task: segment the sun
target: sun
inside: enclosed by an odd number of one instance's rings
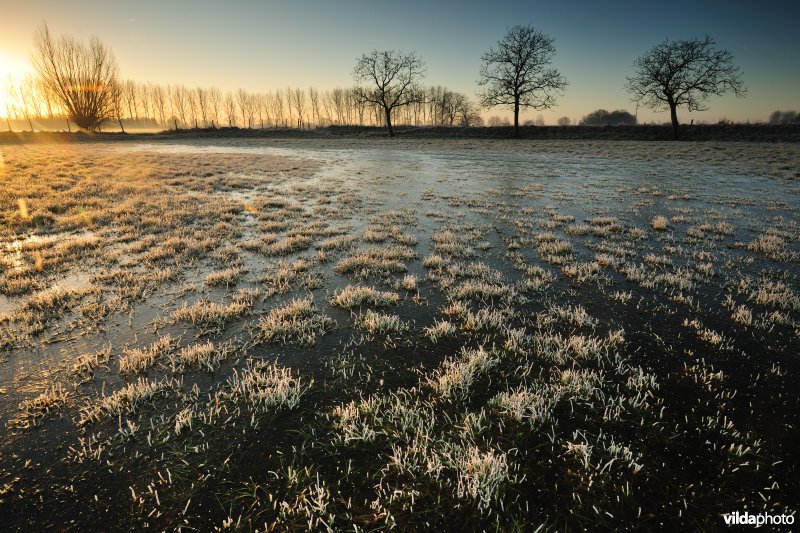
[[[9,53],[0,50],[0,117],[6,117],[9,102],[13,97],[9,96],[8,85],[20,80],[33,71],[28,63],[20,59]]]

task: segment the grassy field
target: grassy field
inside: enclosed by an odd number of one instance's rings
[[[796,445],[800,415],[800,267],[800,145],[791,143],[657,143],[614,141],[334,138],[186,139],[0,145],[0,518],[8,529],[158,528],[278,530],[485,529],[532,531],[576,529],[723,529],[722,512],[795,513],[798,500]]]

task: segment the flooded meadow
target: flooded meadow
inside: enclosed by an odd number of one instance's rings
[[[800,419],[800,147],[795,144],[303,138],[0,145],[0,518],[10,529],[358,530],[497,530],[722,529],[722,513],[741,511],[795,514],[800,496],[794,447]]]

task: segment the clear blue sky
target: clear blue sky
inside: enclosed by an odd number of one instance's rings
[[[80,37],[98,36],[114,49],[124,77],[143,81],[262,90],[291,86],[327,88],[351,85],[351,70],[358,55],[373,48],[414,50],[427,62],[427,84],[440,84],[475,96],[480,56],[514,24],[531,24],[555,38],[557,52],[554,63],[571,82],[558,107],[544,115],[548,123],[563,115],[577,118],[598,108],[634,110],[622,86],[635,58],[665,38],[676,39],[712,35],[720,47],[728,48],[743,71],[749,95],[743,101],[730,96],[712,99],[709,113],[681,113],[683,121],[706,119],[763,120],[775,109],[800,109],[800,0],[780,1],[553,1],[414,1],[394,2],[379,0],[250,1],[154,0],[0,0],[0,56],[26,62],[31,49],[34,30],[45,19],[54,33],[67,32]],[[640,120],[666,120],[667,116],[640,109]]]

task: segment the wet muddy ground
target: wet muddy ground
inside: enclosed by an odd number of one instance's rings
[[[489,529],[513,530],[722,528],[722,512],[794,513],[800,497],[793,447],[799,418],[800,254],[798,148],[787,144],[461,141],[208,141],[0,146],[0,516],[11,529],[157,528],[162,529]]]

